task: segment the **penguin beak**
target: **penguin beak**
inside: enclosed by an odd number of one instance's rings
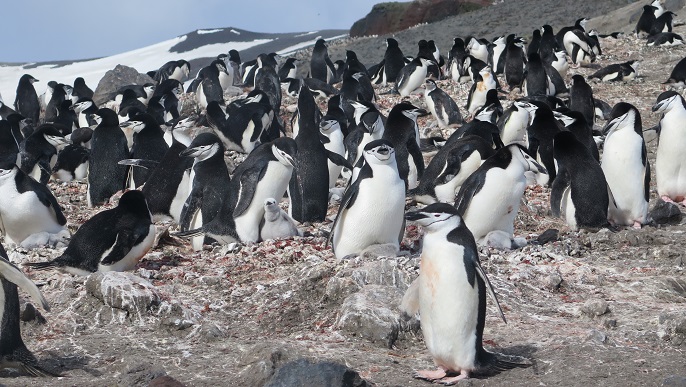
[[[405,215],[405,219],[409,221],[417,221],[423,219],[425,219],[429,217],[426,213],[419,211],[415,211],[413,212],[407,212]]]
[[[418,117],[422,117],[426,116],[430,114],[427,110],[420,108],[415,110],[418,116]]]
[[[188,148],[184,150],[179,153],[179,156],[184,157],[193,157],[197,156],[200,152],[200,149],[193,147],[195,148]]]
[[[617,128],[624,118],[624,116],[621,116],[614,119],[607,123],[605,127],[603,128],[602,133],[607,136],[609,133],[617,129]]]
[[[657,103],[652,107],[652,111],[655,112],[663,112],[665,107],[669,104],[669,101],[671,101],[671,97],[670,99],[666,99],[661,101]]]

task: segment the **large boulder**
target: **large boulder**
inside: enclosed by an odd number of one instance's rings
[[[314,363],[306,359],[301,358],[286,364],[279,368],[265,387],[292,387],[315,386],[344,387],[364,387],[371,385],[361,378],[357,372],[341,364],[323,361]]]
[[[118,64],[114,69],[107,72],[100,81],[94,92],[93,100],[97,105],[101,105],[109,100],[114,93],[122,87],[125,86],[134,84],[139,85],[143,85],[147,83],[155,83],[152,78],[145,74],[141,74],[134,68]]]
[[[88,293],[109,307],[123,310],[127,312],[129,316],[142,318],[151,307],[159,305],[160,301],[160,296],[156,288],[149,282],[131,273],[121,272],[97,272],[88,276],[85,284]]]

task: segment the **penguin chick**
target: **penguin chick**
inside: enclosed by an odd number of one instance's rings
[[[283,210],[279,206],[277,202],[274,198],[269,198],[264,201],[264,208],[265,212],[264,217],[260,225],[260,238],[263,242],[265,240],[286,238],[294,236],[302,236],[302,233],[298,229],[295,221]]]

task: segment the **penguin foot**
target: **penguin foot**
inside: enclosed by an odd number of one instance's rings
[[[640,229],[642,228],[642,224],[640,222],[636,221],[634,221],[634,223],[632,227],[635,229]]]
[[[444,385],[453,385],[460,381],[461,380],[470,378],[468,372],[464,371],[462,371],[459,375],[452,377],[446,377],[439,380],[434,381],[434,383],[438,383]]]
[[[668,203],[675,203],[670,197],[666,195],[662,195],[661,198],[664,201]]]
[[[447,374],[445,370],[438,368],[440,369],[434,370],[423,370],[415,371],[413,375],[414,378],[426,380],[431,381],[436,381],[441,380],[446,377]]]

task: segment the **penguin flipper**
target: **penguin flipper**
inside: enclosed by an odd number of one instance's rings
[[[172,236],[183,238],[191,238],[199,236],[204,235],[204,232],[202,228],[198,228],[190,230],[177,232],[172,234]]]
[[[61,208],[47,186],[37,182],[27,177],[28,183],[37,196],[40,202],[51,209],[53,213],[58,224],[64,226],[67,222],[66,218],[63,214]]]
[[[236,206],[233,211],[233,217],[235,218],[241,215],[249,208],[254,196],[258,182],[263,176],[265,172],[265,166],[257,166],[244,170],[239,178],[239,191],[238,189],[239,197]]]
[[[504,323],[508,323],[507,322],[492,285],[486,274],[483,269],[478,260],[478,256],[474,256],[475,264],[475,268],[478,275],[482,278],[485,283],[487,292],[492,298]]]
[[[330,161],[339,166],[341,166],[347,168],[351,170],[353,169],[353,167],[349,161],[345,158],[337,153],[330,151],[325,149],[327,157]]]
[[[121,165],[135,166],[147,169],[152,169],[156,168],[159,164],[159,161],[154,160],[136,159],[125,159],[119,161],[118,164]]]
[[[465,214],[474,195],[478,193],[484,185],[486,172],[477,170],[466,179],[457,195],[455,206],[462,217]]]
[[[561,217],[561,205],[562,197],[565,191],[571,184],[569,172],[565,170],[560,170],[556,177],[551,186],[550,203],[553,216],[557,217]]]
[[[371,177],[371,168],[368,167],[361,170],[359,175],[357,179],[353,182],[348,187],[345,191],[342,199],[340,203],[339,209],[326,242],[325,247],[328,247],[332,239],[335,230],[339,220],[344,212],[353,205],[359,192],[359,185],[361,180],[366,177]],[[368,173],[364,172],[368,171]]]
[[[117,262],[128,254],[139,239],[145,235],[144,230],[147,232],[149,228],[143,225],[133,228],[126,227],[121,229],[117,234],[114,245],[112,246],[108,255],[101,259],[100,264],[105,265],[110,265]]]
[[[0,276],[15,284],[26,292],[35,300],[40,303],[44,310],[49,311],[51,310],[47,301],[41,293],[37,286],[22,272],[2,256],[0,256]]]
[[[417,169],[417,177],[420,178],[422,177],[425,169],[424,160],[420,147],[414,137],[408,139],[406,146],[409,153],[412,158],[415,165]]]

